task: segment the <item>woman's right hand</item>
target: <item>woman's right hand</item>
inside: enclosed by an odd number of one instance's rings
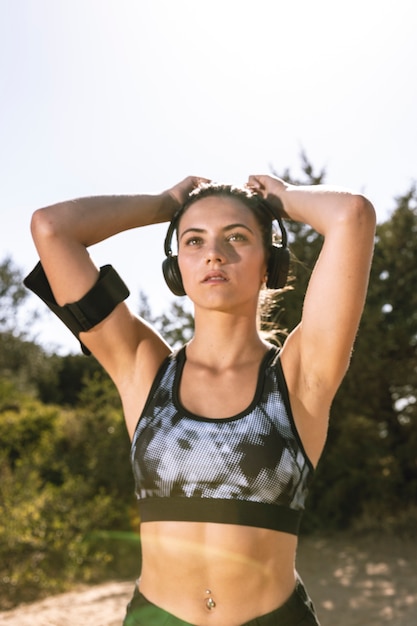
[[[269,175],[250,175],[248,179],[247,185],[262,195],[264,199],[274,206],[276,210],[278,210],[282,217],[288,217],[283,206],[285,194],[289,186],[287,182],[279,178]]]
[[[178,210],[184,204],[192,190],[202,183],[208,183],[211,181],[206,178],[194,176],[189,176],[184,179],[166,191],[165,193],[170,195],[175,202],[175,207],[174,212]]]

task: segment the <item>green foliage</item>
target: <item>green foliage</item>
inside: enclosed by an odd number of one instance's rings
[[[362,512],[365,516],[369,509],[381,508],[381,493],[386,517],[379,515],[382,524],[391,522],[392,512],[417,509],[417,401],[416,373],[417,369],[417,294],[415,288],[417,277],[417,248],[415,244],[417,229],[417,195],[414,186],[408,193],[396,200],[398,204],[390,219],[377,227],[375,251],[367,300],[349,371],[334,404],[333,415],[356,414],[360,411],[372,424],[373,437],[368,433],[365,439],[368,445],[364,448],[359,446],[355,458],[361,464],[366,464],[368,470],[363,473],[363,482],[369,484],[369,497],[362,499]],[[332,420],[331,435],[336,442],[336,450],[342,443],[341,420]],[[378,479],[383,486],[383,492],[373,488]],[[369,467],[369,458],[374,458],[374,468]],[[406,522],[402,516],[402,528]],[[374,445],[378,451],[375,456]]]
[[[6,257],[0,264],[0,332],[16,330],[18,325],[17,314],[22,304],[28,296],[28,292],[25,289],[22,283],[22,273],[13,263],[10,257]]]
[[[40,347],[32,343],[14,335],[13,332],[5,331],[0,333],[0,376],[4,379],[9,379],[14,381],[23,390],[37,385],[38,376],[46,369],[46,364],[44,360],[44,352]]]
[[[2,505],[0,524],[0,578],[3,582],[0,606],[6,608],[18,602],[63,589],[73,582],[98,580],[106,577],[137,576],[140,555],[138,547],[133,551],[130,536],[134,509],[133,482],[129,465],[129,442],[117,398],[112,390],[103,391],[94,412],[92,400],[97,390],[97,380],[93,379],[89,391],[89,381],[85,382],[81,405],[75,410],[66,410],[54,405],[46,406],[17,392],[11,382],[3,381],[0,385],[0,438],[2,445],[0,460],[0,501]],[[126,532],[127,542],[109,536],[98,541],[95,532]],[[117,557],[120,545],[127,558],[122,562]],[[123,547],[126,542],[130,550]]]
[[[71,582],[93,580],[99,570],[106,566],[111,556],[100,550],[92,551],[85,537],[91,526],[102,521],[108,514],[112,506],[109,496],[101,493],[92,494],[87,482],[80,476],[68,475],[61,485],[46,483],[37,468],[24,461],[18,462],[12,473],[10,465],[3,459],[0,465],[1,479],[0,490],[5,520],[0,526],[0,576],[3,583],[2,608],[38,597],[43,592],[48,593],[64,589]]]
[[[417,194],[414,185],[407,193],[396,199],[397,205],[389,220],[377,226],[374,256],[367,299],[349,370],[333,403],[327,444],[313,483],[303,528],[306,532],[323,527],[334,530],[351,527],[389,529],[405,532],[414,529],[417,509],[417,348],[417,248],[415,244],[417,231]],[[305,290],[313,267],[321,248],[321,237],[304,225],[288,223],[293,259],[292,268],[295,288],[278,295],[271,316],[289,331],[300,321]],[[323,172],[316,174],[304,155],[301,179],[293,179],[288,171],[280,177],[298,184],[324,183]]]
[[[86,358],[83,354],[69,355],[62,357],[54,355],[44,355],[45,366],[37,379],[37,389],[39,398],[46,403],[54,403],[69,406],[74,406],[78,401],[79,396],[83,391],[86,382],[96,375],[100,376],[103,381],[107,376],[94,358]]]
[[[9,257],[0,262],[0,378],[11,380],[23,392],[36,387],[38,378],[45,370],[47,366],[44,359],[44,352],[41,347],[32,342],[27,340],[29,323],[26,303],[29,293],[22,285],[23,274],[13,263]],[[32,312],[30,323],[36,320],[38,316]]]
[[[166,340],[173,349],[178,348],[191,339],[194,329],[194,322],[193,315],[188,311],[185,308],[181,302],[173,302],[170,307],[168,314],[163,314],[155,318],[155,326],[156,328]]]
[[[158,316],[153,316],[146,295],[142,292],[140,295],[140,304],[138,314],[153,326],[161,335],[173,349],[177,349],[191,339],[194,329],[194,319],[190,310],[187,310],[185,298],[178,299],[170,303],[167,311]]]

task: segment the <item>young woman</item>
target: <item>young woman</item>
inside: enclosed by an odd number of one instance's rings
[[[241,189],[210,184],[206,179],[190,177],[160,195],[93,197],[54,205],[34,212],[31,229],[46,277],[52,291],[42,295],[110,374],[121,396],[127,428],[132,440],[132,463],[141,513],[142,570],[124,622],[126,626],[182,625],[215,626],[318,624],[314,609],[295,568],[298,527],[309,483],[325,443],[330,405],[346,371],[364,303],[373,248],[375,211],[364,196],[326,186],[295,186],[268,175],[251,176]],[[175,354],[148,323],[134,315],[123,301],[128,293],[112,269],[98,270],[87,252],[89,246],[125,230],[173,220],[168,235],[177,234],[179,254],[173,255],[167,242],[166,280],[175,293],[187,293],[195,308],[195,336]],[[260,289],[280,287],[285,281],[285,251],[272,244],[272,221],[278,212],[280,217],[306,223],[324,236],[324,243],[305,295],[302,319],[278,351],[259,334],[257,314]]]

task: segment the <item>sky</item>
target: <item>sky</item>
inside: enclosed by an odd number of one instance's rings
[[[388,218],[397,196],[408,191],[417,178],[417,14],[414,0],[286,0],[0,0],[0,262],[8,256],[23,273],[28,273],[38,260],[30,234],[30,216],[36,208],[71,198],[94,195],[126,193],[160,193],[191,173],[224,182],[244,183],[249,174],[289,171],[299,176],[302,150],[318,172],[325,168],[327,182],[362,192],[373,202],[380,222]],[[165,225],[157,225],[121,234],[90,249],[96,264],[112,263],[131,289],[129,304],[136,309],[140,291],[144,291],[155,314],[161,313],[175,299],[164,283],[161,271]],[[45,347],[62,353],[78,352],[78,343],[35,297],[28,299],[28,309],[43,312],[42,323],[33,326],[36,337]]]

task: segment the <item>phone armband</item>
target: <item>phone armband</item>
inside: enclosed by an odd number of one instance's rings
[[[98,279],[91,289],[78,301],[61,306],[57,304],[42,265],[39,261],[34,269],[24,279],[24,285],[39,297],[61,320],[79,340],[79,332],[88,331],[106,318],[114,309],[117,305],[128,297],[130,293],[127,287],[114,268],[110,265],[101,266]],[[87,355],[92,354],[81,341],[82,352]]]

